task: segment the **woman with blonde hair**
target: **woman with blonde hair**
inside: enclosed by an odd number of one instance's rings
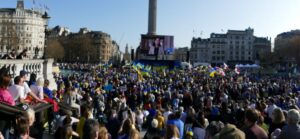
[[[130,131],[129,138],[130,139],[140,139],[141,138],[140,135],[139,131],[135,129],[133,129]]]
[[[29,122],[29,126],[32,126],[35,121],[35,112],[32,108],[28,108],[30,109],[26,110],[25,116],[28,118]]]
[[[272,115],[271,120],[272,118],[272,123],[270,124],[269,131],[269,137],[273,131],[278,128],[282,130],[282,129],[286,124],[285,116],[284,115],[283,111],[279,108],[275,108],[272,113]]]
[[[31,85],[30,87],[31,91],[40,99],[43,100],[44,98],[43,88],[44,84],[44,79],[40,77],[40,78],[37,79],[36,83]]]
[[[110,139],[110,135],[107,130],[105,126],[100,126],[99,131],[98,139]]]
[[[164,125],[165,123],[164,118],[161,112],[162,111],[157,110],[157,112],[155,118],[158,122],[158,126],[156,127],[160,130],[164,130],[162,129],[166,126]]]
[[[165,139],[179,139],[180,137],[179,131],[177,127],[174,125],[168,125],[167,128],[166,132]]]
[[[119,136],[118,139],[124,139],[129,138],[131,130],[135,129],[134,128],[134,126],[130,118],[126,118],[128,119],[124,120],[119,132]]]

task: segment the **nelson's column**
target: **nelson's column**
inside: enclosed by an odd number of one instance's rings
[[[157,8],[157,0],[149,0],[149,9],[148,24],[148,35],[156,35],[156,24]]]

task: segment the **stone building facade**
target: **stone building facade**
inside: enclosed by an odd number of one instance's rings
[[[123,59],[125,63],[130,63],[131,61],[131,52],[128,51],[130,51],[128,45],[129,44],[126,44],[125,51],[125,53],[123,55]]]
[[[189,59],[188,58],[190,54],[189,55],[190,51],[189,53],[189,48],[187,47],[184,47],[180,48],[176,48],[174,54],[175,61],[176,60],[178,60],[182,62],[189,62]]]
[[[204,63],[208,63],[218,65],[225,63],[232,64],[230,65],[238,64],[255,63],[255,55],[256,51],[261,51],[260,45],[268,45],[268,48],[262,50],[269,51],[271,42],[268,39],[263,42],[259,41],[255,42],[256,39],[261,39],[254,36],[254,31],[251,27],[244,30],[228,30],[227,33],[223,34],[212,33],[209,38],[205,39],[199,38],[193,38],[191,42],[191,64]]]
[[[281,33],[276,36],[275,41],[275,51],[280,51],[282,47],[283,48],[289,46],[287,45],[290,41],[291,42],[292,39],[296,37],[300,37],[300,30],[291,30],[293,31],[285,32]]]
[[[264,37],[255,37],[254,43],[253,45],[253,49],[254,59],[256,60],[260,60],[260,58],[264,55],[271,53],[271,37],[270,40],[267,36],[266,38]]]
[[[32,59],[35,55],[38,59],[39,58],[43,57],[45,44],[45,29],[47,26],[48,16],[46,12],[44,13],[28,9],[25,9],[23,0],[18,0],[16,8],[1,8],[0,11],[0,55],[2,56],[6,54],[13,49],[14,49],[19,53],[25,49],[27,49],[27,57]]]
[[[104,32],[100,31],[92,31],[86,28],[81,28],[78,32],[74,33],[70,32],[67,28],[57,26],[50,30],[49,40],[50,39],[58,39],[58,41],[61,37],[64,41],[70,41],[73,39],[80,40],[84,38],[87,38],[91,40],[91,43],[92,47],[96,48],[96,51],[92,53],[96,53],[93,56],[94,57],[92,60],[92,55],[91,53],[91,60],[87,59],[86,61],[82,61],[82,59],[78,60],[84,62],[97,62],[95,61],[102,63],[113,63],[117,61],[120,61],[120,56],[121,54],[119,46],[116,42],[116,41],[112,40],[111,36],[108,34]],[[65,50],[65,53],[70,52]],[[70,62],[70,59],[65,59]]]

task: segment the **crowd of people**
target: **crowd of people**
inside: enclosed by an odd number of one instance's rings
[[[87,139],[137,139],[141,138],[150,139],[267,139],[300,139],[300,115],[299,111],[300,103],[299,77],[254,76],[237,74],[209,76],[208,69],[204,70],[199,68],[182,70],[177,69],[171,70],[149,70],[147,74],[141,75],[136,68],[128,67],[118,68],[89,65],[89,72],[75,72],[69,75],[55,74],[57,90],[51,90],[47,79],[38,78],[33,74],[29,75],[26,71],[21,71],[20,75],[14,78],[13,86],[11,76],[1,73],[0,84],[0,102],[15,106],[26,103],[49,103],[53,105],[54,127],[54,138],[68,139],[72,138]],[[4,137],[26,138],[31,137],[39,138],[33,133],[34,110],[30,109],[26,113],[17,118],[15,126],[0,129]],[[63,104],[70,109],[62,108],[57,104]],[[12,128],[16,129],[14,133],[10,132]],[[86,67],[79,65],[69,67]],[[231,72],[227,68],[224,72]]]

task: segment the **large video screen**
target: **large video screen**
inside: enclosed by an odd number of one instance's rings
[[[154,35],[156,36],[142,35],[141,46],[141,53],[148,56],[154,56],[165,55],[169,55],[173,54],[174,42],[173,44],[174,38],[173,36],[172,36]]]

